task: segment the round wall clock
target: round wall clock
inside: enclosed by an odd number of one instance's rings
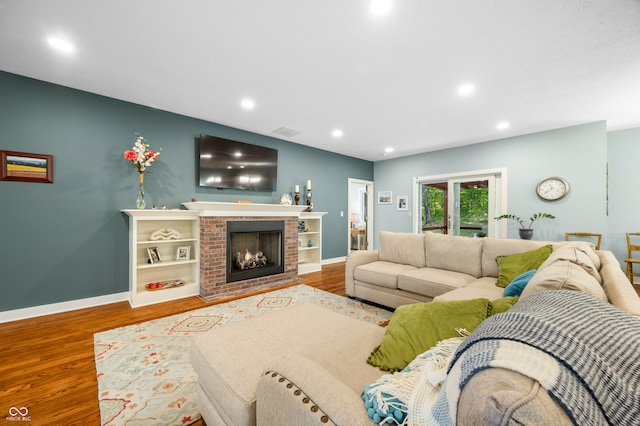
[[[536,186],[536,191],[538,196],[542,199],[548,201],[555,201],[559,200],[568,194],[569,190],[569,183],[564,179],[560,177],[548,177],[539,181]]]

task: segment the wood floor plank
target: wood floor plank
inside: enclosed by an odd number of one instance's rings
[[[0,324],[0,419],[6,417],[11,407],[28,407],[31,420],[30,425],[100,425],[100,419],[96,373],[93,348],[93,337],[95,333],[233,300],[229,299],[208,304],[196,297],[132,309],[126,301],[47,316]],[[344,280],[344,262],[324,266],[321,271],[300,276],[302,283],[345,297]],[[200,426],[205,423],[201,421],[195,424]]]

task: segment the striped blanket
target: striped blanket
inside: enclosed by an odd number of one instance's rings
[[[640,319],[624,312],[586,293],[556,290],[537,293],[521,300],[507,312],[489,317],[460,345],[449,366],[448,376],[432,409],[432,415],[440,425],[455,425],[457,404],[461,389],[476,372],[491,367],[508,368],[538,381],[560,405],[576,425],[630,425],[640,423]]]

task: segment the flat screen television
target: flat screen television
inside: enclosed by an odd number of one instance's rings
[[[231,189],[261,191],[275,191],[277,183],[277,171],[278,153],[277,149],[270,148],[237,141],[206,135],[201,135],[199,141],[199,186],[223,189]]]

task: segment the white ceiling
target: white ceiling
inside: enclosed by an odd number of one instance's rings
[[[369,0],[273,0],[173,0],[0,0],[0,70],[157,108],[359,158],[375,161],[606,119],[609,131],[640,126],[640,0],[395,0],[388,16],[376,17],[369,12]],[[52,50],[45,39],[51,35],[66,38],[75,45],[75,53],[66,56]],[[459,84],[473,83],[477,91],[466,98],[456,94]],[[302,133],[292,137],[277,136],[272,132],[282,126]],[[239,102],[247,96],[257,104],[252,111],[242,109]],[[496,124],[504,119],[512,124],[507,130],[497,131]],[[330,133],[339,127],[345,134],[337,140]],[[395,147],[393,154],[382,156],[385,147]]]

